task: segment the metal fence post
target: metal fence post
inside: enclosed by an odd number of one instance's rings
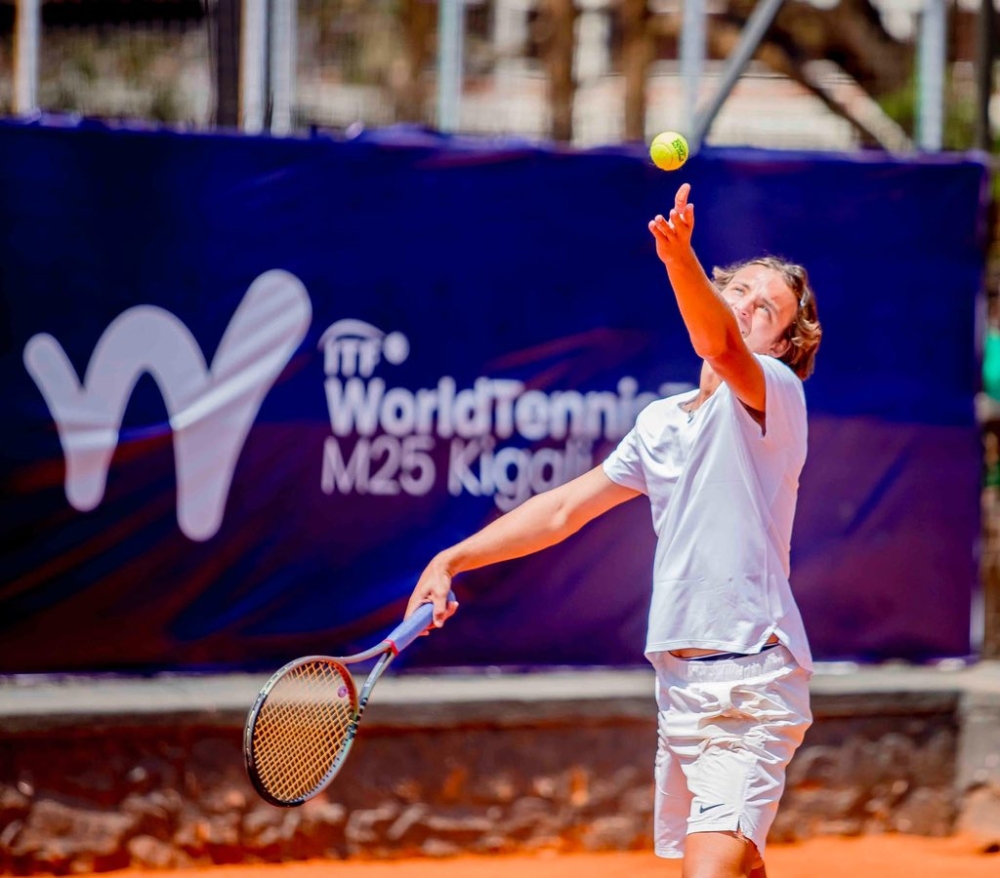
[[[272,134],[286,135],[292,132],[293,125],[296,68],[297,0],[272,0],[270,28],[270,77],[272,104],[270,129]]]
[[[946,0],[926,0],[920,20],[918,55],[918,91],[917,140],[920,147],[929,151],[939,151],[943,148],[945,71],[947,46]]]
[[[14,112],[19,115],[29,115],[38,109],[38,79],[41,23],[41,0],[17,0],[14,42]]]
[[[266,97],[268,27],[267,0],[243,0],[242,16],[240,62],[240,127],[246,133],[258,133],[264,130]]]
[[[437,120],[438,128],[442,131],[455,131],[459,128],[463,74],[464,0],[439,0],[438,43]]]
[[[704,73],[706,49],[706,5],[704,0],[683,0],[683,13],[679,52],[683,95],[681,131],[690,137],[694,131],[699,88]]]

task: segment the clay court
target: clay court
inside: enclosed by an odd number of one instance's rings
[[[154,873],[160,878],[313,878],[333,874],[347,878],[448,878],[514,878],[606,878],[613,875],[634,878],[669,878],[681,875],[680,861],[660,860],[648,851],[623,853],[569,854],[544,853],[528,856],[462,857],[443,859],[410,859],[387,862],[321,861],[285,865],[217,867],[205,870],[185,870]],[[826,878],[832,874],[848,874],[855,878],[942,878],[994,878],[1000,869],[1000,848],[996,845],[984,846],[970,838],[935,839],[898,835],[857,838],[824,837],[793,845],[773,845],[768,852],[768,871],[771,878]],[[148,878],[151,872],[122,872],[104,873],[119,878]]]

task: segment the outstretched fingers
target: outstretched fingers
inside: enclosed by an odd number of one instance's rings
[[[674,207],[670,210],[668,217],[657,215],[649,224],[650,231],[664,238],[667,243],[676,240],[678,231],[682,233],[684,237],[689,237],[694,225],[694,205],[688,201],[691,188],[690,183],[683,183],[675,195]]]
[[[694,205],[688,201],[691,188],[690,183],[684,183],[678,190],[675,196],[675,204],[671,214],[671,220],[675,225],[682,224],[690,229],[693,229],[694,217]]]
[[[691,189],[691,185],[688,183],[684,183],[679,188],[675,196],[675,208],[679,214],[682,214],[688,203],[688,199]]]
[[[669,242],[676,238],[676,230],[664,216],[658,214],[653,220],[649,222],[649,229],[654,235],[662,238]]]

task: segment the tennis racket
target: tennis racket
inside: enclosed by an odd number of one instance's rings
[[[308,656],[293,660],[278,670],[263,687],[247,717],[244,735],[244,756],[250,780],[261,797],[271,804],[288,807],[301,805],[327,787],[341,768],[352,746],[362,714],[375,684],[395,657],[432,624],[433,604],[424,603],[377,645],[363,652],[345,657]],[[346,666],[378,657],[359,692]]]

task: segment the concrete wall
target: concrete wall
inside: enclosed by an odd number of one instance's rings
[[[278,809],[260,802],[244,774],[241,737],[243,718],[263,679],[254,676],[91,681],[18,679],[0,682],[0,871],[19,874],[335,857],[441,856],[464,851],[650,849],[655,715],[650,672],[592,672],[541,675],[390,677],[379,683],[351,758],[328,792],[299,809]],[[977,833],[984,846],[1000,843],[1000,664],[986,664],[953,673],[900,669],[817,676],[813,681],[815,724],[790,768],[788,789],[771,837],[777,843],[825,833],[901,832],[944,836],[958,829]]]

